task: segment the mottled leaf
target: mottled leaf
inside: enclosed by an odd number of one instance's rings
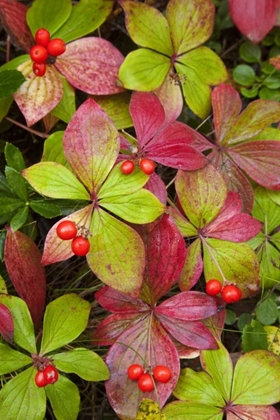
[[[135,313],[139,314],[141,312],[146,312],[150,307],[140,299],[134,298],[129,296],[128,294],[122,293],[110,287],[106,286],[95,293],[95,297],[99,304],[106,309],[111,312],[124,313]]]
[[[93,335],[92,341],[93,345],[110,346],[117,342],[121,334],[129,328],[136,322],[146,315],[141,314],[137,316],[135,312],[133,313],[118,313],[107,316],[104,320],[99,323]]]
[[[227,420],[238,420],[242,417],[242,420],[252,420],[250,419],[259,420],[267,419],[272,420],[279,420],[280,416],[279,412],[274,408],[270,406],[250,405],[236,405],[230,409],[232,410],[227,413]]]
[[[14,324],[12,315],[10,311],[6,306],[1,303],[0,304],[0,333],[4,339],[8,342],[12,344],[13,343],[14,329]]]
[[[191,289],[195,285],[199,279],[202,273],[203,267],[203,262],[201,252],[201,243],[200,239],[196,239],[187,249],[185,261],[183,268],[178,279],[178,284],[181,291],[187,291]]]
[[[135,420],[167,420],[164,414],[162,414],[159,406],[158,403],[153,401],[154,400],[147,399],[143,399],[140,404],[138,408],[137,413]]]

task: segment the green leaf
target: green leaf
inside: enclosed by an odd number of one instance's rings
[[[4,385],[0,392],[0,408],[1,418],[8,420],[43,420],[45,416],[46,406],[46,396],[44,388],[37,387],[35,383],[35,377],[36,371],[33,366],[20,373]]]
[[[279,402],[280,396],[280,364],[279,357],[270,352],[261,350],[257,350],[246,354],[245,354],[238,359],[235,369],[232,390],[231,400],[234,404],[255,405],[256,403],[259,405],[269,405]]]
[[[178,284],[181,291],[186,291],[191,289],[198,280],[201,275],[203,269],[203,265],[201,251],[201,240],[198,238],[188,246],[187,249],[186,257],[184,265],[178,279]]]
[[[280,192],[278,191],[266,190],[268,195],[272,201],[280,206]]]
[[[0,276],[0,294],[7,294],[7,289],[5,281],[1,275]]]
[[[13,101],[13,97],[12,96],[8,96],[10,97],[0,98],[0,122],[2,121],[4,117],[8,114],[10,107]]]
[[[249,98],[255,98],[258,94],[259,89],[259,85],[258,84],[254,84],[250,89],[244,88],[246,87],[242,87],[241,86],[240,91],[244,97]]]
[[[23,300],[17,297],[5,294],[0,294],[0,302],[8,307],[12,315],[14,323],[14,342],[21,347],[26,350],[30,353],[37,353],[35,337],[34,330],[34,326],[31,318],[30,313],[26,304]]]
[[[226,318],[225,323],[228,325],[233,325],[235,322],[237,318],[236,313],[234,311],[227,309],[226,310]]]
[[[250,324],[245,325],[245,326],[242,333],[242,348],[244,352],[249,352],[253,350],[260,349],[266,350],[268,349],[268,345],[267,336],[265,332],[264,328],[259,321],[255,320],[252,320]]]
[[[189,222],[187,220],[180,212],[170,207],[169,209],[168,207],[168,212],[172,217],[172,218],[176,224],[181,233],[183,237],[188,237],[197,236],[198,232],[196,228]]]
[[[256,75],[254,69],[248,65],[244,64],[240,64],[235,67],[233,71],[233,78],[235,82],[243,86],[252,86],[255,81]]]
[[[226,199],[227,193],[227,189],[223,179],[219,172],[211,165],[207,165],[203,168],[195,171],[183,171],[179,170],[176,177],[175,184],[176,189],[181,205],[184,210],[186,215],[192,224],[197,228],[201,228],[215,218],[221,209]]]
[[[3,375],[8,373],[13,372],[29,364],[32,364],[33,360],[28,356],[15,350],[14,350],[9,346],[5,344],[0,343],[0,375]]]
[[[270,325],[275,323],[278,318],[278,309],[277,305],[274,300],[270,297],[267,297],[263,302],[259,303],[259,304],[256,309],[256,314],[258,321],[264,325]]]
[[[75,94],[75,90],[65,78],[65,77],[60,74],[60,77],[62,81],[63,89],[63,93],[62,97],[60,101],[56,106],[56,107],[52,109],[51,114],[55,116],[60,119],[66,123],[68,123],[74,114],[76,110]]]
[[[25,180],[19,172],[11,167],[7,166],[6,165],[5,172],[6,178],[8,183],[10,187],[19,198],[25,203],[28,199],[27,188],[27,184]]]
[[[204,404],[192,402],[181,402],[177,401],[169,404],[164,407],[162,411],[165,416],[166,416],[167,420],[222,420],[223,416],[222,409],[218,407],[211,406]]]
[[[252,319],[252,315],[249,313],[242,313],[238,319],[238,327],[241,332],[245,327],[246,325],[250,324]]]
[[[261,88],[259,92],[259,97],[262,99],[267,100],[271,100],[280,101],[280,90],[278,89],[272,89],[265,86]]]
[[[118,130],[134,126],[129,112],[130,95],[126,91],[115,95],[97,96],[93,96],[94,99],[108,115],[111,119]]]
[[[264,233],[268,236],[274,229],[280,225],[280,214],[279,210],[280,208],[271,198],[270,192],[266,189],[262,187],[258,186],[254,191],[254,206],[252,211],[252,215],[263,223],[264,223]],[[280,199],[279,202],[280,205]]]
[[[32,4],[30,8],[28,9],[26,17],[27,23],[34,37],[36,31],[40,28],[44,28],[48,30],[52,36],[54,32],[58,30],[69,17],[71,13],[72,7],[71,0],[62,0],[58,2],[55,0],[35,0]]]
[[[133,229],[99,208],[94,211],[90,230],[93,236],[89,236],[90,244],[90,250],[87,256],[87,262],[94,273],[106,284],[120,291],[135,297],[138,296],[142,284],[145,259],[144,245],[139,235]]]
[[[44,144],[44,148],[43,155],[41,161],[42,162],[50,161],[59,163],[64,166],[66,166],[67,162],[66,158],[64,154],[62,143],[64,132],[65,131],[56,131],[56,132],[52,134],[45,140]]]
[[[180,376],[173,393],[176,398],[180,400],[186,400],[207,405],[220,406],[224,406],[224,401],[222,396],[217,389],[214,384],[214,382],[210,375],[205,372],[196,372],[191,369],[187,368],[182,370]]]
[[[50,203],[46,200],[32,200],[34,201],[30,201],[30,205],[31,209],[42,216],[46,218],[52,218],[61,215],[61,211],[58,205],[54,204],[55,203]]]
[[[277,265],[279,264],[279,251],[272,245],[266,241],[259,251],[257,255],[260,262],[260,274],[261,286],[265,288],[271,288],[277,285],[280,281],[280,271]]]
[[[52,198],[89,200],[90,197],[84,186],[80,183],[73,173],[63,166],[55,162],[41,162],[22,171],[22,176],[30,183],[33,188],[41,194]]]
[[[48,304],[46,308],[43,326],[43,333],[40,354],[43,355],[49,352],[65,345],[77,338],[85,329],[87,325],[90,308],[90,304],[86,301],[75,294],[66,294]]]
[[[139,49],[131,52],[127,55],[119,70],[119,84],[127,89],[133,90],[148,91],[154,90],[162,84],[170,68],[170,58],[148,49],[139,48]]]
[[[125,12],[125,18],[126,27],[131,38],[136,44],[142,47],[146,47],[166,55],[171,56],[173,53],[173,48],[170,37],[169,28],[167,21],[163,14],[155,8],[146,4],[129,1],[122,1],[120,3]]]
[[[23,206],[23,202],[19,199],[17,198],[13,198],[1,195],[0,206],[0,216],[1,220],[7,221],[8,220],[13,216],[14,212],[21,208]],[[1,224],[4,223],[3,221]]]
[[[80,401],[80,397],[78,387],[72,382],[64,376],[60,375],[58,381],[54,385],[45,387],[47,397],[49,398],[56,420],[76,420],[78,417]]]
[[[6,179],[6,178],[2,172],[0,172],[0,194],[4,196],[9,196],[9,195],[13,196],[13,193]]]
[[[57,368],[62,371],[68,373],[74,373],[84,379],[88,381],[98,381],[105,380],[109,379],[110,374],[108,369],[102,358],[92,351],[84,348],[77,348],[71,351],[60,353],[54,355],[53,359]]]
[[[5,152],[5,158],[7,162],[8,166],[14,169],[19,172],[25,168],[25,162],[23,157],[22,154],[18,148],[11,143],[6,143],[4,154]]]
[[[230,356],[228,352],[221,342],[217,342],[219,346],[219,350],[202,350],[200,358],[203,369],[212,377],[214,385],[226,402],[230,400],[231,386],[233,375],[233,367],[232,362]]]
[[[106,19],[110,13],[114,4],[114,0],[106,0],[105,2],[102,0],[80,0],[79,2],[74,4],[72,8],[71,14],[61,27],[55,32],[54,37],[57,38],[61,38],[67,43],[90,33],[94,32]]]
[[[270,75],[264,80],[264,84],[267,88],[272,89],[279,89],[280,87],[280,80],[279,75]],[[278,93],[279,95],[279,92]]]
[[[6,98],[8,97],[18,89],[25,80],[25,78],[22,74],[22,73],[16,70],[4,70],[1,72],[0,85],[0,98]]]
[[[245,41],[247,42],[242,43],[239,49],[240,56],[244,59],[243,60],[249,63],[259,63],[261,59],[262,52],[260,46],[249,41]]]
[[[10,222],[10,226],[13,231],[15,231],[21,228],[26,222],[28,217],[29,211],[29,210],[28,206],[24,206],[23,208],[19,209],[15,215],[12,218]]]

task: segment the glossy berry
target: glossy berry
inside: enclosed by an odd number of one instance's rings
[[[76,236],[78,231],[76,226],[75,223],[70,220],[64,220],[58,224],[56,228],[56,232],[58,237],[63,240],[67,240],[74,239]]]
[[[222,289],[222,285],[219,281],[215,279],[212,279],[208,281],[206,285],[206,293],[211,296],[215,296],[220,293]]]
[[[44,63],[35,63],[34,61],[33,66],[33,72],[36,76],[41,77],[45,75],[46,71],[46,64]]]
[[[154,162],[149,159],[146,158],[142,158],[140,162],[140,167],[143,172],[148,175],[151,175],[154,171],[156,166]]]
[[[162,365],[159,365],[155,367],[153,371],[154,379],[158,381],[163,383],[167,383],[170,379],[172,375],[172,374],[171,370],[167,367]]]
[[[55,57],[56,57],[64,53],[66,49],[66,46],[63,40],[59,38],[54,38],[48,43],[47,48],[49,54]]]
[[[54,384],[58,379],[58,372],[55,366],[51,365],[48,365],[43,371],[44,377],[48,385],[49,384]]]
[[[241,291],[237,286],[233,285],[228,285],[224,287],[222,291],[222,296],[223,300],[227,303],[234,303],[240,300],[242,296],[242,292]]]
[[[46,48],[40,45],[34,45],[30,50],[30,56],[32,60],[36,63],[45,63],[48,57],[48,52]]]
[[[151,392],[154,388],[154,383],[152,378],[150,374],[148,373],[144,373],[139,377],[138,382],[138,388],[143,392]]]
[[[128,374],[129,379],[134,380],[138,380],[140,377],[144,372],[144,370],[142,366],[138,364],[133,364],[128,368],[127,372],[127,376]]]
[[[38,387],[45,387],[48,383],[45,378],[43,370],[39,370],[36,374],[35,378],[35,382]]]
[[[50,35],[49,31],[44,28],[41,28],[37,30],[35,34],[35,39],[37,44],[43,46],[43,47],[47,47],[47,46],[50,41]]]
[[[129,160],[125,160],[122,164],[121,167],[121,171],[122,173],[127,175],[132,173],[134,169],[135,165],[133,161]]]
[[[88,239],[82,236],[78,236],[74,238],[71,245],[72,251],[75,255],[80,256],[84,256],[88,253],[90,248],[90,244]]]

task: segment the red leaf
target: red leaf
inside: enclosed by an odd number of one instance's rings
[[[278,4],[277,0],[265,0],[261,1],[257,0],[229,0],[229,10],[233,21],[242,34],[249,38],[252,42],[257,43],[261,41],[272,28],[276,22],[278,9]]]
[[[0,18],[4,27],[5,31],[9,34],[13,43],[20,47],[28,53],[30,49],[35,43],[34,39],[28,26],[26,22],[26,15],[28,7],[22,3],[12,0],[0,0]]]
[[[95,37],[85,37],[67,44],[66,52],[57,59],[55,65],[59,70],[73,86],[89,94],[103,95],[116,94],[125,90],[116,85],[119,68],[124,59],[121,53],[108,41],[104,39]]]
[[[241,420],[239,419],[246,420],[265,420],[263,419],[272,420],[279,420],[280,416],[279,412],[272,406],[266,406],[254,405],[256,406],[248,405],[233,405],[227,413],[227,420]]]
[[[152,318],[152,323],[149,322],[149,317],[147,317],[125,331],[119,338],[119,343],[114,344],[109,350],[106,358],[106,362],[111,374],[110,378],[106,383],[106,391],[111,405],[120,418],[135,419],[138,406],[143,398],[149,398],[160,403],[161,408],[172,393],[178,379],[180,370],[180,364],[176,348],[167,334],[159,324],[155,318]],[[172,372],[172,377],[166,384],[156,382],[156,390],[148,393],[144,393],[139,390],[137,385],[137,381],[130,380],[127,375],[127,368],[134,363],[140,364],[145,368],[153,368],[157,365],[164,365],[169,367]]]
[[[179,277],[178,282],[179,287],[181,291],[187,291],[191,289],[195,285],[199,279],[202,273],[203,269],[203,262],[201,252],[201,240],[198,238],[187,248],[186,257],[184,265]]]
[[[149,177],[149,179],[145,186],[143,187],[151,192],[165,205],[167,200],[167,194],[166,187],[164,183],[160,177],[154,172]]]
[[[106,286],[95,293],[95,297],[99,304],[106,309],[111,312],[128,313],[134,313],[138,314],[140,312],[144,312],[149,310],[149,306],[140,299],[133,298],[126,294],[118,291],[110,287]]]
[[[13,232],[8,226],[5,243],[4,254],[7,271],[19,296],[25,301],[28,307],[36,329],[39,327],[42,317],[44,311],[46,295],[46,280],[44,268],[41,264],[41,254],[38,248],[32,240],[20,231]]]
[[[14,331],[14,324],[12,316],[10,311],[6,306],[1,303],[0,304],[0,333],[6,341],[12,344],[13,343]]]

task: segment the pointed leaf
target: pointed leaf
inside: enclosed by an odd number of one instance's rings
[[[9,185],[16,195],[24,202],[28,201],[27,184],[23,177],[22,177],[18,171],[8,166],[6,166],[5,171],[6,178]]]
[[[262,187],[257,187],[254,191],[255,197],[255,201],[254,206],[251,214],[263,223],[265,228],[265,233],[270,235],[274,229],[280,225],[280,221],[279,206],[275,202],[271,200],[270,195],[266,189]]]
[[[185,262],[179,277],[178,280],[178,284],[181,291],[187,291],[191,289],[195,285],[199,279],[202,273],[203,267],[203,262],[201,252],[201,243],[200,239],[196,239],[187,249]]]
[[[170,214],[175,222],[181,233],[183,237],[188,237],[197,236],[198,232],[197,229],[176,209],[172,207],[168,208],[168,214]]]
[[[163,414],[165,414],[168,420],[183,420],[187,419],[190,420],[223,420],[223,413],[221,408],[199,403],[191,402],[180,402],[176,401],[169,404],[163,409]]]
[[[6,143],[5,150],[4,149],[5,154],[5,158],[8,166],[13,168],[14,169],[19,172],[25,168],[25,162],[22,154],[18,148],[16,147],[11,143]]]
[[[63,166],[67,166],[67,161],[63,151],[62,141],[64,133],[64,131],[57,131],[53,133],[45,140],[44,144],[44,148],[43,155],[41,159],[41,163],[42,162],[50,161],[59,163],[63,165]]]
[[[58,381],[54,384],[45,388],[48,399],[49,399],[56,419],[59,420],[76,420],[78,416],[80,403],[80,399],[79,390],[77,386],[71,381],[64,376],[60,375]]]
[[[213,30],[215,10],[213,3],[209,0],[203,1],[205,0],[171,0],[168,4],[166,13],[168,22],[170,28],[171,36],[175,51],[178,55],[190,50],[191,50],[205,42],[211,35]]]
[[[4,70],[0,73],[2,78],[0,82],[0,98],[4,98],[9,96],[15,92],[21,85],[25,80],[25,79],[22,74],[22,73],[16,70]]]
[[[245,354],[238,359],[235,369],[232,388],[231,400],[236,404],[255,404],[256,402],[260,405],[267,405],[279,402],[280,396],[280,378],[279,380],[280,365],[279,358],[272,353],[264,350],[257,350]]]
[[[55,65],[58,69],[74,87],[90,94],[95,94],[102,95],[118,93],[124,90],[116,85],[117,77],[119,68],[124,59],[123,55],[108,41],[104,39],[95,37],[87,37],[79,39],[68,44],[65,53],[57,58]],[[82,71],[83,77],[80,77]]]
[[[156,52],[156,51],[140,48],[139,49],[131,52],[127,55],[119,70],[118,83],[122,86],[127,89],[143,91],[151,91],[159,87],[164,81],[169,71],[171,63],[170,62],[170,58]]]
[[[45,416],[46,406],[46,397],[45,390],[36,386],[35,379],[36,369],[33,367],[30,368],[20,373],[4,385],[0,392],[0,408],[1,416],[6,419],[21,420],[27,419],[30,420],[43,420]]]
[[[95,298],[101,306],[111,312],[124,313],[131,313],[138,314],[141,312],[146,312],[149,310],[149,306],[141,299],[133,298],[126,294],[118,291],[110,287],[106,286],[95,293]]]
[[[37,246],[30,238],[20,231],[15,232],[8,228],[6,237],[4,255],[7,270],[15,288],[20,297],[25,300],[30,312],[36,329],[39,327],[44,310],[46,295],[46,278],[44,269],[41,264],[41,254]]]
[[[62,83],[59,75],[54,66],[48,64],[46,74],[42,77],[37,77],[32,70],[32,61],[28,60],[17,67],[17,70],[21,71],[26,80],[20,87],[14,95],[14,98],[25,118],[28,126],[31,126],[37,122],[47,114],[58,104],[62,97],[63,91]]]
[[[265,141],[248,142],[229,148],[228,151],[229,155],[233,158],[240,168],[244,170],[255,182],[267,188],[278,190],[280,189],[280,166],[279,162],[280,154],[280,141]]]
[[[165,111],[165,123],[168,124],[174,121],[178,118],[182,111],[183,107],[183,99],[180,87],[176,81],[171,78],[171,74],[169,72],[163,82],[159,87],[154,90],[154,92],[159,99]]]
[[[41,162],[26,169],[21,172],[22,176],[30,183],[33,188],[41,194],[52,198],[84,200],[90,200],[89,194],[85,188],[71,172],[61,164],[54,162]]]
[[[150,175],[148,180],[144,187],[146,189],[149,191],[158,198],[158,199],[162,204],[166,205],[167,199],[167,194],[166,187],[164,183],[160,177],[154,172],[154,173]]]
[[[6,306],[1,303],[0,304],[0,333],[4,339],[6,341],[12,344],[13,343],[14,329],[14,324],[12,315],[10,311]]]
[[[180,369],[178,355],[176,349],[168,335],[154,317],[149,323],[149,317],[147,317],[130,328],[119,337],[119,343],[114,344],[107,353],[106,362],[110,371],[111,377],[106,383],[106,390],[110,403],[117,415],[130,419],[135,419],[138,406],[143,398],[150,398],[157,401],[161,407],[162,407],[174,388],[178,378]],[[158,382],[156,384],[156,390],[143,394],[138,388],[137,381],[131,381],[127,375],[127,367],[133,363],[138,363],[147,368],[153,369],[156,365],[164,365],[169,367],[172,372],[172,378],[165,384]],[[148,350],[148,342],[150,347]]]
[[[84,348],[76,348],[71,351],[59,353],[54,355],[53,359],[57,368],[62,371],[68,373],[74,373],[84,379],[88,381],[99,381],[109,379],[109,372],[107,367],[102,358],[92,351]]]
[[[0,343],[0,374],[3,375],[8,373],[13,372],[29,364],[32,364],[33,360],[28,356],[18,351],[12,349],[12,348],[5,344]]]
[[[58,118],[67,123],[69,123],[70,120],[74,114],[76,110],[75,95],[75,91],[71,84],[61,75],[60,76],[63,87],[63,94],[61,99],[54,109],[52,109],[51,114],[52,115]]]
[[[196,227],[200,228],[213,219],[218,213],[222,207],[226,199],[227,190],[224,182],[221,176],[212,165],[208,165],[203,168],[195,171],[188,172],[179,170],[176,177],[175,186],[181,204],[188,218]]]
[[[43,331],[40,354],[43,355],[62,346],[67,344],[75,339],[83,332],[87,325],[90,309],[90,304],[79,296],[72,293],[64,295],[48,304],[45,311]]]
[[[135,297],[138,295],[141,287],[145,261],[144,245],[138,234],[131,228],[110,215],[100,208],[95,210],[92,221],[91,228],[92,236],[89,237],[90,243],[90,250],[87,256],[87,261],[91,269],[102,281],[118,290]]]
[[[81,105],[66,128],[63,140],[63,147],[66,158],[75,173],[91,193],[94,191],[96,193],[107,176],[116,160],[119,150],[119,142],[117,130],[107,115],[93,99],[89,99]]]
[[[118,1],[124,10],[125,14],[125,22],[127,30],[132,40],[138,45],[142,47],[146,47],[169,56],[171,56],[173,52],[173,48],[170,37],[169,28],[167,21],[163,14],[155,8],[143,3],[136,3],[132,1]]]
[[[272,420],[279,420],[280,416],[279,412],[274,408],[270,406],[250,405],[237,405],[231,408],[232,412],[227,412],[227,420],[237,420],[241,418],[244,420],[252,420],[250,419],[259,420],[267,419]]]
[[[99,96],[95,95],[94,99],[108,115],[118,130],[126,128],[133,126],[133,123],[129,111],[130,96],[127,92],[123,92],[118,94],[113,95]]]
[[[27,306],[25,302],[20,298],[5,294],[0,294],[0,300],[1,304],[5,305],[10,311],[12,315],[14,324],[14,342],[21,347],[26,350],[30,353],[37,353],[36,346],[34,330],[34,326]]]

